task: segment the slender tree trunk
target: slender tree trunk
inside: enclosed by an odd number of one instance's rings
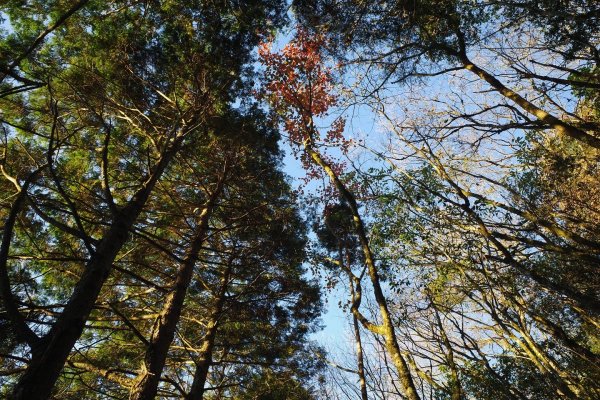
[[[444,347],[447,349],[447,353],[444,355],[448,366],[450,370],[451,380],[451,400],[461,400],[463,396],[462,386],[459,375],[458,366],[455,361],[452,345],[447,335],[437,308],[433,302],[433,297],[429,294],[428,294],[433,307],[436,320]]]
[[[495,248],[505,256],[501,261],[512,266],[521,273],[534,281],[541,286],[556,293],[560,294],[567,298],[570,304],[575,306],[577,311],[585,311],[592,320],[600,314],[600,302],[593,296],[582,293],[568,285],[558,282],[553,281],[545,275],[537,273],[535,269],[527,268],[514,258],[512,253],[506,248],[493,232],[489,230],[485,222],[473,208],[468,196],[468,192],[459,186],[450,176],[443,165],[430,149],[428,157],[424,151],[415,148],[415,150],[427,158],[431,160],[431,164],[442,178],[452,187],[457,196],[461,198],[464,202],[460,203],[449,199],[438,192],[428,188],[428,190],[439,198],[463,209],[476,222],[483,237],[490,241]]]
[[[16,335],[18,341],[28,344],[32,351],[36,351],[39,338],[28,326],[16,303],[12,292],[8,270],[8,261],[10,246],[12,238],[14,226],[18,215],[21,211],[26,198],[28,188],[37,175],[41,172],[41,167],[30,174],[20,187],[16,179],[13,180],[18,189],[18,192],[9,212],[2,231],[2,239],[0,243],[0,297],[2,300],[6,315],[11,324],[11,328]],[[0,166],[4,173],[4,169]]]
[[[213,349],[221,315],[225,301],[225,297],[230,277],[231,270],[233,266],[230,262],[226,270],[225,270],[221,279],[221,286],[216,298],[215,304],[210,316],[208,323],[208,328],[204,339],[200,349],[199,355],[196,361],[196,368],[192,385],[189,393],[186,397],[186,400],[202,400],[204,393],[204,389],[208,374],[212,361]]]
[[[519,332],[529,347],[538,359],[548,367],[552,371],[554,375],[560,378],[557,382],[560,384],[559,386],[566,396],[568,398],[581,398],[580,394],[584,391],[582,386],[575,379],[572,375],[561,366],[559,364],[552,355],[544,351],[535,341],[531,335],[528,328],[525,313],[521,310],[517,311]]]
[[[64,309],[48,333],[40,340],[39,350],[32,354],[32,358],[27,368],[13,390],[12,399],[17,400],[40,400],[49,398],[52,389],[73,347],[83,332],[85,323],[108,276],[117,255],[128,239],[130,230],[142,210],[156,183],[178,150],[184,135],[180,134],[176,138],[173,146],[164,152],[162,156],[152,170],[149,178],[128,203],[115,217],[113,222],[87,263],[85,269]]]
[[[205,240],[208,229],[208,224],[217,199],[221,194],[223,182],[221,180],[202,211],[191,246],[178,270],[173,290],[168,295],[162,311],[153,328],[150,339],[141,368],[140,372],[131,389],[129,399],[134,400],[149,400],[154,399],[157,393],[159,381],[165,364],[169,348],[173,340],[189,285],[193,276],[194,267],[198,259],[199,253]]]
[[[560,341],[561,343],[579,357],[588,362],[589,366],[594,369],[600,370],[600,355],[596,354],[586,347],[582,345],[574,339],[569,336],[562,328],[546,318],[540,315],[530,314],[532,319],[541,325],[549,333],[556,339]]]
[[[519,310],[519,313],[526,313],[529,318],[538,323],[541,329],[545,331],[576,355],[587,362],[592,369],[600,370],[600,356],[571,337],[563,328],[547,318],[543,315],[538,313],[528,305],[528,301],[519,293],[512,293],[502,289],[501,285],[498,285],[502,294],[510,303],[513,309]],[[527,320],[523,317],[523,323]]]
[[[515,320],[504,312],[495,308],[486,295],[482,293],[482,297],[489,311],[489,314],[499,327],[522,351],[535,366],[538,370],[549,382],[553,382],[556,393],[561,398],[573,399],[578,398],[569,386],[568,382],[564,381],[564,376],[552,361],[543,353],[532,339],[527,331],[518,320]],[[509,323],[508,325],[500,316],[501,313]]]
[[[361,395],[361,400],[368,400],[368,396],[366,382],[364,363],[363,349],[360,332],[359,323],[357,317],[353,312],[352,317],[354,334],[355,338],[357,358],[357,370],[359,378],[360,389]],[[351,292],[351,296],[354,301],[355,295],[354,288],[354,284],[352,278],[350,277],[349,281]]]
[[[381,315],[382,320],[382,324],[377,331],[384,336],[385,340],[386,348],[397,370],[405,394],[409,400],[420,400],[409,368],[402,355],[396,336],[394,327],[385,296],[381,287],[379,273],[372,254],[369,243],[364,224],[360,216],[358,209],[358,205],[354,196],[346,187],[328,163],[322,158],[320,154],[312,148],[310,138],[304,144],[306,150],[312,160],[324,170],[340,194],[348,204],[352,213],[355,229],[364,255],[368,273],[373,289],[373,293]]]

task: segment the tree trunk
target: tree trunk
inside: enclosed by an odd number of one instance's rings
[[[430,193],[434,194],[439,198],[461,208],[477,223],[479,231],[483,237],[490,241],[495,248],[505,257],[499,260],[514,267],[517,271],[528,277],[544,288],[564,296],[573,307],[579,312],[584,311],[592,320],[600,314],[600,302],[593,296],[582,293],[566,284],[553,281],[545,275],[539,273],[534,269],[527,268],[523,264],[513,257],[513,254],[509,250],[487,226],[485,222],[473,208],[468,197],[469,193],[458,185],[450,176],[443,165],[435,155],[430,151],[428,157],[421,149],[414,149],[418,152],[431,160],[430,162],[437,172],[453,189],[457,196],[463,200],[462,203],[451,200],[434,190],[428,189]]]
[[[208,329],[201,347],[198,358],[196,362],[196,369],[193,382],[189,393],[185,398],[188,400],[202,400],[204,393],[204,388],[209,370],[212,363],[212,357],[217,330],[218,330],[219,322],[225,301],[225,297],[232,267],[231,262],[225,271],[221,280],[221,286],[216,298],[216,301],[208,323]]]
[[[160,315],[153,328],[140,373],[133,384],[129,396],[130,400],[150,400],[155,398],[163,368],[165,364],[169,348],[173,340],[176,328],[180,318],[187,291],[193,275],[194,267],[198,259],[199,253],[206,237],[209,220],[217,199],[220,195],[223,181],[221,180],[202,211],[191,246],[178,270],[173,291],[168,295]]]
[[[402,356],[385,296],[381,287],[379,274],[370,247],[364,224],[360,216],[358,209],[358,205],[354,196],[346,187],[328,163],[322,158],[320,154],[312,148],[310,139],[304,145],[307,152],[314,162],[318,165],[325,171],[340,194],[348,204],[351,210],[353,218],[355,230],[358,237],[364,255],[368,273],[373,289],[375,300],[379,308],[381,315],[383,324],[378,331],[384,336],[387,349],[396,368],[405,393],[409,400],[420,400],[409,368],[406,362]]]
[[[448,351],[443,355],[450,370],[451,382],[450,381],[451,391],[451,400],[461,400],[463,397],[462,385],[460,379],[458,367],[455,361],[452,345],[447,335],[441,319],[439,315],[439,312],[434,302],[433,296],[428,293],[432,307],[433,308],[436,320],[440,333],[443,345]]]
[[[568,136],[576,140],[595,148],[600,149],[600,138],[591,135],[582,130],[575,127],[546,112],[527,100],[517,93],[508,88],[492,75],[471,62],[469,58],[463,53],[458,56],[464,68],[473,73],[488,83],[498,92],[518,105],[527,112],[533,115],[539,120],[555,129],[560,134]]]
[[[8,260],[13,231],[17,217],[21,210],[27,196],[28,187],[43,168],[39,168],[30,174],[20,188],[16,178],[14,181],[18,189],[18,193],[11,207],[3,228],[2,237],[0,244],[0,297],[2,300],[6,315],[10,323],[11,330],[15,333],[17,340],[28,344],[32,351],[36,351],[39,340],[38,336],[29,327],[19,309],[12,292],[11,287],[8,269]]]
[[[360,389],[361,395],[361,400],[368,400],[368,396],[366,382],[364,365],[364,361],[363,350],[358,320],[356,315],[352,314],[353,326],[354,333],[356,345],[357,361],[357,370],[359,378]],[[349,280],[350,285],[351,293],[352,298],[354,299],[354,286],[351,276]]]
[[[179,148],[183,135],[179,134],[172,147],[167,150],[155,165],[148,179],[127,204],[116,216],[109,229],[90,258],[66,306],[50,330],[40,341],[37,351],[32,352],[32,358],[27,368],[13,390],[12,400],[40,400],[49,398],[52,389],[73,347],[83,332],[85,323],[108,276],[115,258],[128,239],[129,231],[140,214],[156,183]]]

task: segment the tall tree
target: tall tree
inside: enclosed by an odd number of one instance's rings
[[[544,27],[544,39],[537,44],[566,61],[583,60],[580,64],[597,67],[598,51],[594,38],[597,34],[599,9],[595,1],[536,1],[532,2],[444,1],[439,0],[409,1],[379,1],[364,3],[359,1],[299,0],[294,3],[303,19],[317,30],[329,32],[337,55],[341,57],[349,56],[353,64],[357,62],[373,66],[375,71],[381,71],[376,88],[384,83],[438,76],[460,70],[468,71],[484,81],[501,96],[537,120],[536,127],[549,128],[595,148],[600,148],[600,140],[597,135],[597,126],[590,126],[570,117],[565,118],[556,113],[568,114],[568,110],[561,109],[556,103],[549,104],[555,111],[547,109],[501,81],[494,71],[489,71],[472,60],[485,50],[488,43],[493,47],[492,38],[504,36],[514,29],[517,35],[526,35],[528,22]],[[565,85],[598,87],[597,77],[574,68],[575,76],[553,82]],[[518,82],[531,77],[544,79],[544,75],[528,73],[514,66],[512,74]],[[546,75],[551,82],[553,73],[566,71],[562,65],[540,61],[553,72]],[[564,52],[554,46],[567,44]],[[521,61],[514,59],[517,66]]]
[[[355,233],[359,242],[377,306],[382,320],[381,324],[372,323],[360,312],[361,294],[360,280],[356,279],[356,294],[351,308],[352,312],[366,329],[384,337],[387,349],[397,370],[405,395],[412,400],[419,400],[419,396],[409,367],[401,351],[396,335],[388,303],[381,284],[380,272],[372,251],[366,225],[360,213],[356,196],[341,179],[339,166],[322,154],[319,147],[320,134],[316,128],[315,118],[324,116],[335,101],[335,96],[330,92],[331,72],[324,65],[321,55],[323,39],[319,37],[311,38],[305,30],[299,30],[296,37],[279,53],[272,53],[267,42],[260,50],[263,62],[266,66],[265,79],[265,96],[276,111],[282,118],[293,145],[301,146],[305,166],[311,171],[325,175],[334,189],[347,205],[352,217]],[[337,119],[326,135],[326,140],[344,145],[343,133],[344,121]]]
[[[48,396],[71,350],[81,335],[89,315],[119,253],[123,248],[162,175],[169,169],[179,151],[192,143],[192,138],[204,135],[206,122],[222,113],[237,96],[242,94],[245,66],[250,59],[250,51],[261,35],[261,30],[282,21],[282,5],[266,1],[254,4],[235,24],[230,23],[232,9],[195,2],[186,4],[114,3],[91,2],[68,18],[26,57],[15,56],[19,69],[43,79],[47,84],[24,95],[16,93],[2,98],[6,108],[16,111],[2,116],[7,146],[19,143],[35,165],[49,164],[41,183],[29,191],[37,196],[31,199],[31,218],[42,219],[46,244],[74,250],[72,265],[76,278],[60,287],[57,312],[34,334],[23,338],[31,349],[31,358],[14,391],[14,398],[44,398]],[[44,21],[45,7],[23,8],[10,2],[3,10],[13,31],[5,39],[31,35],[30,21]],[[15,316],[10,320],[15,332],[28,332],[26,322]],[[45,260],[42,269],[52,277],[61,263]],[[5,290],[3,304],[10,305],[15,294]],[[14,238],[26,233],[27,229],[12,231]],[[7,157],[6,166],[17,161]]]

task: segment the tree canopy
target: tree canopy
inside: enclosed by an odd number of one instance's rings
[[[407,0],[182,1],[10,0],[0,5],[0,384],[0,397],[14,399],[355,399],[465,400],[470,399],[598,399],[600,390],[600,4],[591,0]],[[346,331],[331,332],[334,312],[345,315]],[[335,346],[317,333],[324,325]]]

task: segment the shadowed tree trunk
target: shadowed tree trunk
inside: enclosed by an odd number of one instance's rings
[[[8,262],[10,246],[13,234],[13,230],[19,213],[21,212],[27,196],[27,191],[31,183],[40,172],[42,168],[39,168],[31,173],[20,186],[17,179],[10,177],[5,171],[1,164],[0,168],[7,179],[11,180],[17,188],[17,193],[16,198],[12,204],[7,218],[4,223],[2,231],[2,239],[0,245],[0,296],[7,317],[18,340],[25,343],[35,352],[40,338],[29,327],[19,309],[12,292],[8,270]]]
[[[217,330],[218,330],[219,322],[225,301],[225,297],[230,277],[232,266],[232,262],[230,262],[227,267],[222,276],[220,289],[216,297],[214,307],[207,324],[207,332],[200,348],[199,356],[195,362],[196,368],[192,385],[189,393],[186,397],[186,400],[200,400],[203,398],[205,385],[210,367],[212,363],[212,357]]]
[[[152,169],[149,177],[144,184],[124,207],[118,212],[108,230],[90,258],[66,306],[50,330],[39,342],[37,351],[33,352],[30,363],[13,390],[13,400],[39,400],[49,398],[52,389],[73,347],[83,332],[86,321],[109,274],[116,256],[128,239],[129,232],[147,201],[156,183],[177,152],[184,137],[184,133],[179,133],[171,147],[166,150]]]
[[[173,340],[176,328],[180,318],[186,294],[193,276],[194,267],[198,259],[199,253],[206,238],[210,216],[222,191],[224,178],[222,178],[206,203],[200,215],[193,239],[185,258],[178,270],[173,290],[168,295],[161,313],[154,325],[141,369],[130,392],[130,399],[134,400],[151,399],[155,398],[163,368],[166,360],[169,348]]]

